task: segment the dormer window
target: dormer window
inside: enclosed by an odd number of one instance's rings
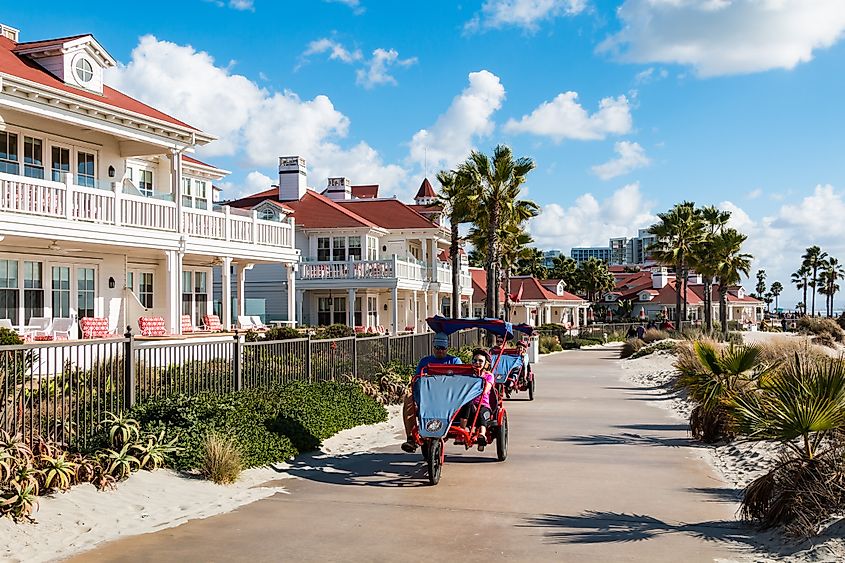
[[[268,207],[266,207],[259,212],[259,218],[263,220],[270,221],[276,221],[276,214],[274,210]]]
[[[90,82],[94,75],[93,68],[91,64],[87,59],[83,58],[78,58],[75,64],[75,72],[77,77],[81,83],[86,83]]]

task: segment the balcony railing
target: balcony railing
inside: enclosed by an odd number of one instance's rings
[[[52,217],[75,221],[175,232],[179,230],[177,205],[171,201],[124,193],[117,183],[112,191],[73,185],[70,174],[64,183],[0,173],[0,211],[43,217]],[[246,215],[234,212],[224,205],[223,212],[183,208],[182,215],[183,231],[189,236],[200,238],[288,248],[293,248],[293,229],[291,223],[260,220],[252,211]]]
[[[423,265],[414,261],[407,261],[393,257],[385,260],[354,260],[346,261],[304,262],[299,265],[299,280],[365,279],[391,279],[395,278],[422,282],[429,281],[436,281],[443,284],[451,285],[451,268],[447,265],[438,265],[436,277],[430,276],[431,268],[427,268]],[[463,288],[471,287],[471,278],[468,274],[461,272],[461,283]]]

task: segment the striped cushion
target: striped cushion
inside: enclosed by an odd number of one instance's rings
[[[138,320],[139,327],[141,331],[141,336],[164,336],[167,334],[164,319],[160,317],[140,317]]]
[[[107,318],[93,317],[85,317],[80,320],[80,326],[82,333],[82,338],[102,338],[110,335],[109,322]]]
[[[224,329],[218,316],[216,315],[204,315],[203,320],[206,329],[213,331],[223,331]]]
[[[193,324],[191,320],[190,315],[181,315],[181,330],[183,334],[189,334],[194,332]]]

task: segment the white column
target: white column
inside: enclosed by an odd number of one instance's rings
[[[229,330],[232,325],[232,299],[231,276],[231,269],[232,261],[231,257],[224,257],[221,267],[221,273],[222,305],[221,309],[222,317],[221,322],[225,330]]]
[[[67,220],[72,220],[74,215],[74,197],[73,193],[74,189],[73,173],[65,173],[64,181],[65,185],[65,211]]]
[[[398,290],[395,286],[391,288],[392,310],[392,325],[391,334],[396,335],[398,331]]]
[[[238,265],[237,272],[237,288],[238,310],[238,316],[242,316],[245,315],[245,282],[246,272],[255,265],[251,263]]]
[[[429,296],[430,300],[430,307],[429,316],[435,316],[440,314],[438,307],[438,293],[435,289]]]
[[[419,316],[419,311],[418,294],[416,290],[412,292],[413,304],[413,313],[415,332],[418,332],[420,329],[420,324],[421,320]]]
[[[347,325],[354,328],[355,324],[354,312],[356,295],[356,288],[348,288],[347,309]]]
[[[296,292],[296,319],[297,323],[302,324],[304,323],[303,308],[304,296],[305,290],[298,289]]]
[[[182,193],[181,179],[182,175],[182,165],[181,152],[172,149],[169,157],[170,161],[171,183],[171,192],[174,196],[174,201],[176,205],[176,212],[177,216],[176,220],[177,228],[177,232],[182,233],[184,232]]]
[[[182,258],[178,250],[170,250],[166,252],[167,287],[166,302],[167,314],[165,319],[170,333],[177,334],[181,333],[181,269]]]
[[[296,309],[300,306],[296,300],[296,281],[295,281],[298,264],[294,263],[286,263],[287,289],[287,320],[290,321],[296,322],[298,317]]]

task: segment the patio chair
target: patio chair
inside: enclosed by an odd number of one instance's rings
[[[415,326],[413,325],[408,325],[404,328],[404,332],[409,333],[414,333],[415,331]]]
[[[54,340],[69,340],[72,327],[74,323],[74,319],[70,318],[58,318],[53,320],[50,327],[50,333]]]
[[[386,328],[382,325],[378,325],[376,328],[377,332],[382,335],[387,334],[387,332]]]
[[[203,330],[194,326],[190,315],[181,315],[180,319],[181,331],[182,334],[193,334],[203,332],[207,332]]]
[[[361,326],[355,326],[354,328],[354,332],[357,334],[362,334],[366,332],[366,331],[365,327]]]
[[[109,329],[109,322],[107,318],[97,317],[82,317],[79,322],[83,340],[84,339],[105,338],[114,334],[116,332]]]
[[[26,337],[33,338],[36,336],[42,336],[49,335],[49,330],[52,320],[50,317],[31,317],[29,321],[23,330],[23,336]]]
[[[4,319],[0,319],[0,328],[5,328],[10,330],[14,330],[14,327],[12,323],[11,319],[5,318]]]
[[[255,315],[250,317],[254,326],[255,329],[260,330],[266,330],[269,328],[261,321],[260,316]]]
[[[168,334],[165,326],[165,320],[161,317],[139,317],[138,322],[139,328],[142,336],[149,337],[156,337],[165,336]]]
[[[203,329],[208,331],[217,332],[222,332],[227,329],[222,325],[218,315],[203,315]]]
[[[238,315],[238,324],[240,329],[245,330],[252,330],[256,329],[251,317],[243,315]]]

